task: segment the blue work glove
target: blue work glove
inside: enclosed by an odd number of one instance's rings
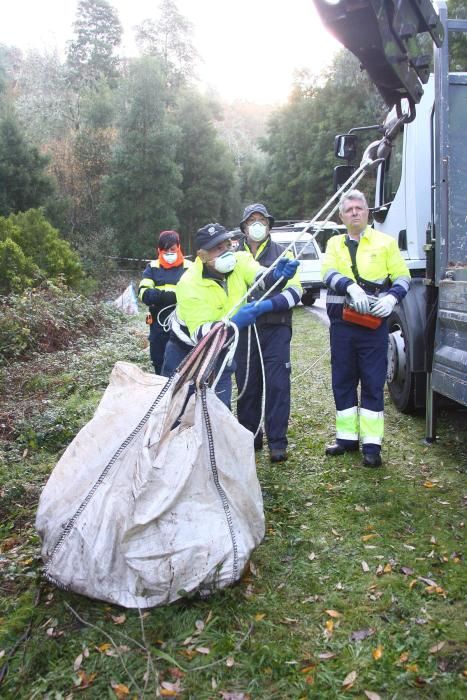
[[[254,323],[258,315],[257,303],[252,302],[246,304],[236,312],[230,320],[237,325],[238,329],[242,329]]]
[[[272,310],[273,304],[271,300],[267,299],[262,301],[247,303],[231,318],[231,321],[236,324],[239,329],[241,329],[253,324],[257,317]]]
[[[265,313],[272,311],[273,307],[273,303],[270,299],[266,299],[261,301],[256,302],[255,306],[257,311],[257,316],[259,316]]]
[[[288,280],[292,278],[295,274],[299,265],[299,260],[292,260],[283,256],[278,262],[274,270],[274,279],[277,280],[281,278]]]

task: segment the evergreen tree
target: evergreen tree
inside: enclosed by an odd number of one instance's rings
[[[161,60],[162,73],[165,77],[166,88],[177,90],[194,76],[196,63],[198,55],[191,41],[192,27],[191,23],[180,14],[173,0],[162,0],[160,7],[160,19],[156,22],[149,19],[144,21],[137,29],[136,41],[143,54],[158,56]]]
[[[114,79],[118,74],[118,59],[114,53],[116,48],[120,45],[123,31],[116,11],[107,0],[79,0],[76,19],[74,25],[75,38],[68,44],[67,63],[71,83],[79,88],[84,85],[92,86],[103,78],[110,80]]]
[[[179,225],[175,210],[181,198],[180,182],[181,178],[180,168],[175,159],[180,133],[178,128],[169,120],[165,109],[166,93],[163,71],[157,57],[145,57],[130,64],[128,76],[122,85],[119,132],[113,153],[110,174],[106,179],[106,207],[105,222],[114,228],[119,241],[121,254],[146,257],[152,253],[158,232],[163,229],[173,228]]]
[[[467,33],[449,33],[450,70],[455,71],[467,71]],[[467,0],[448,0],[448,18],[467,19]]]
[[[177,160],[183,174],[181,186],[183,197],[177,208],[177,212],[184,241],[185,250],[192,251],[192,234],[201,226],[212,221],[219,221],[227,224],[235,214],[230,199],[234,184],[234,165],[233,160],[226,147],[219,137],[213,123],[213,108],[211,103],[195,92],[189,90],[180,98],[174,120],[181,131],[181,136],[178,147]]]
[[[268,135],[262,142],[262,148],[270,156],[267,165],[269,181],[266,191],[266,198],[271,208],[279,219],[298,218],[311,218],[332,193],[332,172],[335,164],[334,153],[334,139],[336,134],[347,132],[351,127],[378,123],[383,118],[384,106],[376,90],[359,67],[358,61],[347,52],[342,51],[337,56],[326,75],[318,81],[308,80],[303,73],[288,104],[270,119]]]
[[[0,120],[0,215],[3,216],[43,205],[48,197],[53,191],[52,181],[45,171],[48,161],[35,147],[28,145],[13,114],[9,113]]]

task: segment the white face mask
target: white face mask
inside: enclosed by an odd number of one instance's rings
[[[226,251],[221,255],[215,258],[214,265],[215,270],[221,274],[225,274],[233,270],[237,262],[235,255],[232,251]]]
[[[162,256],[167,263],[170,264],[176,262],[177,258],[177,253],[171,252],[167,253],[163,253]]]
[[[267,226],[260,222],[261,221],[256,221],[248,226],[248,232],[249,238],[256,242],[261,242],[266,238],[267,234]]]

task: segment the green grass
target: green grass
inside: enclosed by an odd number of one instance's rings
[[[258,475],[263,489],[267,533],[240,583],[205,600],[194,597],[163,608],[150,609],[141,621],[137,611],[127,611],[52,588],[40,578],[39,542],[32,525],[40,487],[72,435],[93,413],[115,359],[127,359],[150,369],[140,338],[146,333],[141,318],[116,325],[110,337],[89,343],[80,353],[57,353],[54,370],[43,360],[42,374],[32,372],[22,386],[26,409],[18,433],[2,443],[4,467],[0,472],[2,499],[1,609],[3,663],[13,649],[0,693],[4,698],[116,697],[112,682],[126,685],[119,697],[153,697],[180,686],[177,697],[196,700],[216,699],[229,692],[256,700],[363,698],[365,689],[387,699],[453,699],[465,697],[465,570],[462,555],[464,530],[462,490],[466,459],[466,410],[450,411],[441,415],[438,443],[431,447],[423,445],[424,417],[399,415],[388,401],[383,470],[361,468],[359,455],[324,458],[324,445],[334,437],[334,408],[331,393],[327,330],[302,307],[295,312],[293,348],[293,405],[289,431],[290,457],[286,464],[270,465],[265,451],[257,457]],[[47,401],[46,410],[29,406],[36,395]],[[345,688],[342,682],[352,670],[357,673],[353,686]],[[78,671],[72,666],[81,653],[83,657]],[[121,625],[111,619],[125,614]],[[11,367],[11,377],[18,377],[18,368]]]

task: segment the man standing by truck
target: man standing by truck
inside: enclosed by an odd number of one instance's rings
[[[261,421],[263,392],[265,401],[265,428],[271,462],[281,462],[287,460],[287,432],[290,409],[290,346],[292,334],[292,308],[300,301],[302,293],[298,269],[282,291],[274,289],[269,297],[274,307],[256,320],[257,336],[249,327],[241,331],[236,356],[236,378],[239,394],[237,405],[237,416],[240,423],[255,434],[258,430]],[[268,268],[284,251],[284,247],[271,240],[270,233],[274,220],[263,204],[257,203],[245,207],[240,227],[245,236],[244,249],[251,254],[258,263]],[[260,431],[255,438],[255,449],[262,449],[263,435]],[[253,293],[251,300],[260,297],[265,292],[258,290]],[[264,364],[265,384],[263,389],[263,375],[261,365],[261,356]]]
[[[388,329],[386,320],[396,304],[404,298],[410,286],[410,274],[394,239],[368,226],[368,207],[364,194],[357,190],[351,190],[340,197],[339,212],[348,233],[329,239],[322,267],[323,279],[327,287],[327,311],[330,321],[332,384],[336,410],[336,442],[326,448],[326,456],[337,456],[349,451],[357,451],[361,441],[364,467],[381,467],[381,446],[384,430],[384,387],[387,369]],[[358,402],[357,388],[360,382],[360,406]]]

